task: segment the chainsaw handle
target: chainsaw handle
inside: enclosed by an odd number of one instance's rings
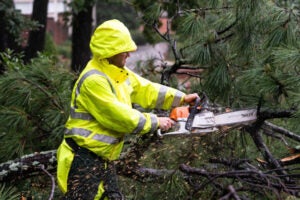
[[[176,129],[174,126],[175,130],[171,128],[171,132],[162,132],[162,130],[161,129],[157,129],[157,133],[158,137],[163,138],[161,137],[168,136],[185,135],[190,135],[190,132],[189,131],[185,129],[186,118],[180,118],[176,123]]]
[[[199,105],[200,107],[201,101],[200,97],[199,99],[198,97],[195,101],[195,105],[192,107],[191,108],[190,113],[187,119],[185,127],[187,130],[191,131],[192,127],[192,125],[194,118],[197,113],[197,109]]]
[[[203,111],[203,110],[207,110],[209,106],[209,103],[207,95],[203,92],[202,93],[201,98],[196,98],[195,103],[196,104],[192,107],[191,108],[190,113],[187,119],[186,125],[185,126],[186,130],[192,131],[192,126],[195,115],[198,113],[198,108],[200,105],[200,110]]]
[[[205,92],[202,92],[202,96],[201,101],[199,104],[199,106],[201,102],[201,109],[200,107],[201,110],[206,109],[208,109],[209,105],[209,101],[207,96]]]
[[[161,130],[162,129],[157,129],[157,133],[158,137],[163,137]]]

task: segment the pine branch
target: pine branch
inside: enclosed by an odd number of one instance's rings
[[[54,195],[55,187],[55,178],[51,175],[53,174],[51,174],[46,170],[44,165],[40,165],[41,170],[48,175],[51,179],[52,187],[51,186],[51,191],[50,195],[49,200],[52,200]]]
[[[186,72],[177,72],[174,74],[178,74],[179,76],[179,74],[184,75],[188,75],[190,77],[203,78],[203,76],[192,73]]]
[[[220,35],[224,33],[225,33],[231,29],[236,25],[237,21],[235,20],[234,22],[222,30],[218,31],[217,32],[218,35]]]
[[[37,88],[41,91],[52,101],[53,105],[55,105],[59,110],[63,110],[63,109],[58,103],[52,96],[52,95],[48,93],[48,91],[41,87],[41,86],[26,78],[19,78],[20,80],[25,81],[29,83],[33,86]]]
[[[275,125],[269,122],[264,122],[263,126],[262,127],[263,129],[268,130],[274,132],[272,131],[279,133],[283,135],[299,142],[300,142],[300,137],[299,135],[292,132],[281,127]]]
[[[225,178],[227,179],[238,180],[248,185],[249,187],[246,191],[255,191],[256,188],[266,189],[274,192],[278,195],[281,190],[293,195],[299,196],[298,191],[300,187],[294,184],[287,184],[281,181],[280,176],[272,174],[265,173],[258,169],[245,169],[229,171],[221,171],[223,172],[215,171],[211,172],[204,168],[197,168],[193,167],[183,164],[181,164],[179,168],[182,172],[189,176],[193,175],[197,175],[205,178],[209,181],[205,182],[203,180],[200,188],[198,184],[195,189],[198,190],[202,190],[207,186],[215,182],[219,179]],[[227,191],[225,185],[222,186],[220,185],[223,189],[223,191]]]
[[[252,138],[259,151],[263,154],[264,158],[268,161],[268,163],[272,168],[277,169],[276,172],[281,175],[287,175],[287,172],[284,170],[282,170],[282,167],[280,163],[277,159],[274,158],[266,144],[265,144],[261,135],[259,132],[259,130],[262,125],[264,121],[258,119],[254,124],[250,126],[245,128],[246,131],[250,133],[250,135]],[[291,181],[287,178],[287,179],[284,180],[287,182]]]
[[[229,185],[228,188],[228,194],[225,195],[218,200],[223,200],[232,199],[233,196],[233,199],[237,200],[241,200],[241,199],[237,193],[236,189],[231,185]]]
[[[169,24],[167,27],[167,31],[165,35],[164,35],[159,32],[158,25],[154,23],[153,27],[157,34],[161,37],[166,41],[168,42],[170,46],[175,59],[175,63],[170,67],[166,70],[163,71],[161,78],[161,83],[167,85],[169,84],[169,81],[171,74],[175,73],[181,66],[181,65],[185,63],[182,60],[180,55],[177,50],[176,44],[176,40],[172,39],[170,35]]]

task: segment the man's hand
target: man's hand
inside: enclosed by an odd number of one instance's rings
[[[197,93],[193,93],[191,94],[187,94],[184,98],[184,102],[189,104],[193,104],[197,98],[200,98]]]
[[[168,117],[158,117],[159,124],[159,128],[163,131],[166,131],[170,129],[175,123],[173,120]]]

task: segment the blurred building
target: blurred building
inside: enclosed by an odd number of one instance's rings
[[[68,27],[65,22],[63,13],[69,10],[68,9],[67,5],[63,2],[65,2],[65,0],[49,0],[48,9],[48,16],[47,25],[46,29],[48,33],[50,33],[53,39],[56,44],[60,44],[67,40],[69,36],[69,31]],[[20,10],[23,15],[30,17],[32,12],[33,6],[33,1],[35,0],[14,0],[15,6],[16,9]],[[66,0],[69,1],[71,0]]]

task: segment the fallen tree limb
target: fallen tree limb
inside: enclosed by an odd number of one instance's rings
[[[29,177],[33,175],[38,175],[44,173],[41,167],[44,166],[43,169],[48,171],[55,172],[57,165],[56,154],[56,150],[51,150],[42,152],[29,154],[13,160],[10,160],[4,163],[0,164],[0,181],[4,182],[7,181],[11,181],[21,179],[19,178]],[[145,176],[150,176],[157,177],[162,175],[163,170],[157,170],[144,168],[140,168],[138,164],[139,159],[144,155],[144,153],[152,143],[160,143],[156,135],[149,134],[143,136],[138,139],[126,153],[117,163],[117,168],[120,175],[131,177],[132,176],[137,176],[141,178]]]
[[[30,154],[17,159],[8,161],[4,163],[0,164],[0,181],[2,182],[18,180],[22,178],[26,178],[31,176],[38,175],[46,173],[51,178],[52,184],[52,189],[55,183],[54,181],[54,177],[50,175],[48,171],[55,172],[57,165],[56,154],[56,150],[51,150],[43,152]],[[117,163],[117,168],[120,169],[119,174],[124,176],[133,177],[143,183],[143,179],[149,179],[147,178],[156,179],[160,179],[166,176],[173,174],[176,170],[158,169],[139,167],[138,165],[133,165],[136,167],[130,166],[132,165],[127,165],[123,162]]]
[[[282,191],[292,195],[299,196],[300,187],[290,180],[299,178],[299,174],[292,174],[291,168],[283,168],[279,160],[272,155],[260,134],[261,129],[267,126],[268,130],[281,131],[284,136],[293,136],[292,139],[298,136],[279,127],[273,126],[265,122],[265,118],[259,118],[256,123],[244,128],[250,134],[254,142],[269,164],[269,171],[264,172],[256,166],[252,165],[249,160],[245,159],[237,160],[224,160],[226,159],[214,160],[212,159],[209,161],[225,165],[230,170],[226,171],[210,172],[205,168],[192,168],[183,164],[179,166],[180,170],[184,175],[184,177],[195,175],[203,177],[208,181],[201,182],[199,178],[194,182],[189,183],[196,192],[202,190],[209,185],[217,189],[219,197],[227,198],[244,199],[238,191],[262,193],[262,190],[268,190],[280,197]],[[149,146],[158,145],[162,144],[160,140],[154,135],[149,134],[138,138],[136,142],[132,142],[130,146],[118,162],[116,162],[116,167],[119,175],[128,177],[141,182],[157,182],[164,181],[167,176],[172,176],[177,170],[145,168],[140,166],[140,160]],[[38,175],[43,173],[42,166],[45,166],[45,170],[55,173],[56,167],[56,150],[30,154],[17,159],[0,164],[0,180],[3,182],[31,176]],[[219,181],[221,179],[231,179],[235,182],[246,183],[247,187],[243,187],[233,188],[237,185],[228,186]],[[274,115],[268,111],[267,117],[282,116],[291,116],[291,113],[286,112],[279,115]]]
[[[56,161],[56,150],[52,150],[50,151],[40,152],[22,156],[21,158],[16,158],[18,159],[8,161],[4,163],[0,164],[0,181],[4,182],[5,181],[9,181],[16,180],[21,178],[30,176],[35,173],[36,173],[40,174],[44,172],[41,170],[41,166],[45,166],[42,168],[48,171],[52,171],[56,169],[57,162]]]
[[[201,187],[194,188],[197,190],[202,190],[206,187],[211,184],[216,184],[217,181],[224,178],[228,179],[232,179],[232,184],[237,181],[247,184],[242,186],[244,187],[248,186],[247,191],[252,191],[256,192],[262,190],[267,190],[271,191],[277,195],[278,195],[283,191],[289,194],[296,196],[300,196],[299,192],[300,188],[297,184],[288,184],[282,181],[281,177],[275,174],[271,174],[263,172],[258,169],[249,169],[215,172],[216,171],[211,172],[204,168],[196,168],[183,164],[181,164],[179,168],[182,172],[189,176],[193,175],[197,175],[205,178],[209,181],[202,183]],[[222,185],[223,191],[228,190],[228,185],[223,185],[219,183],[218,185]]]
[[[241,199],[237,193],[235,189],[235,188],[231,185],[228,186],[228,192],[229,190],[228,194],[225,195],[218,200],[223,200],[232,199],[232,198],[236,200],[240,200]]]

